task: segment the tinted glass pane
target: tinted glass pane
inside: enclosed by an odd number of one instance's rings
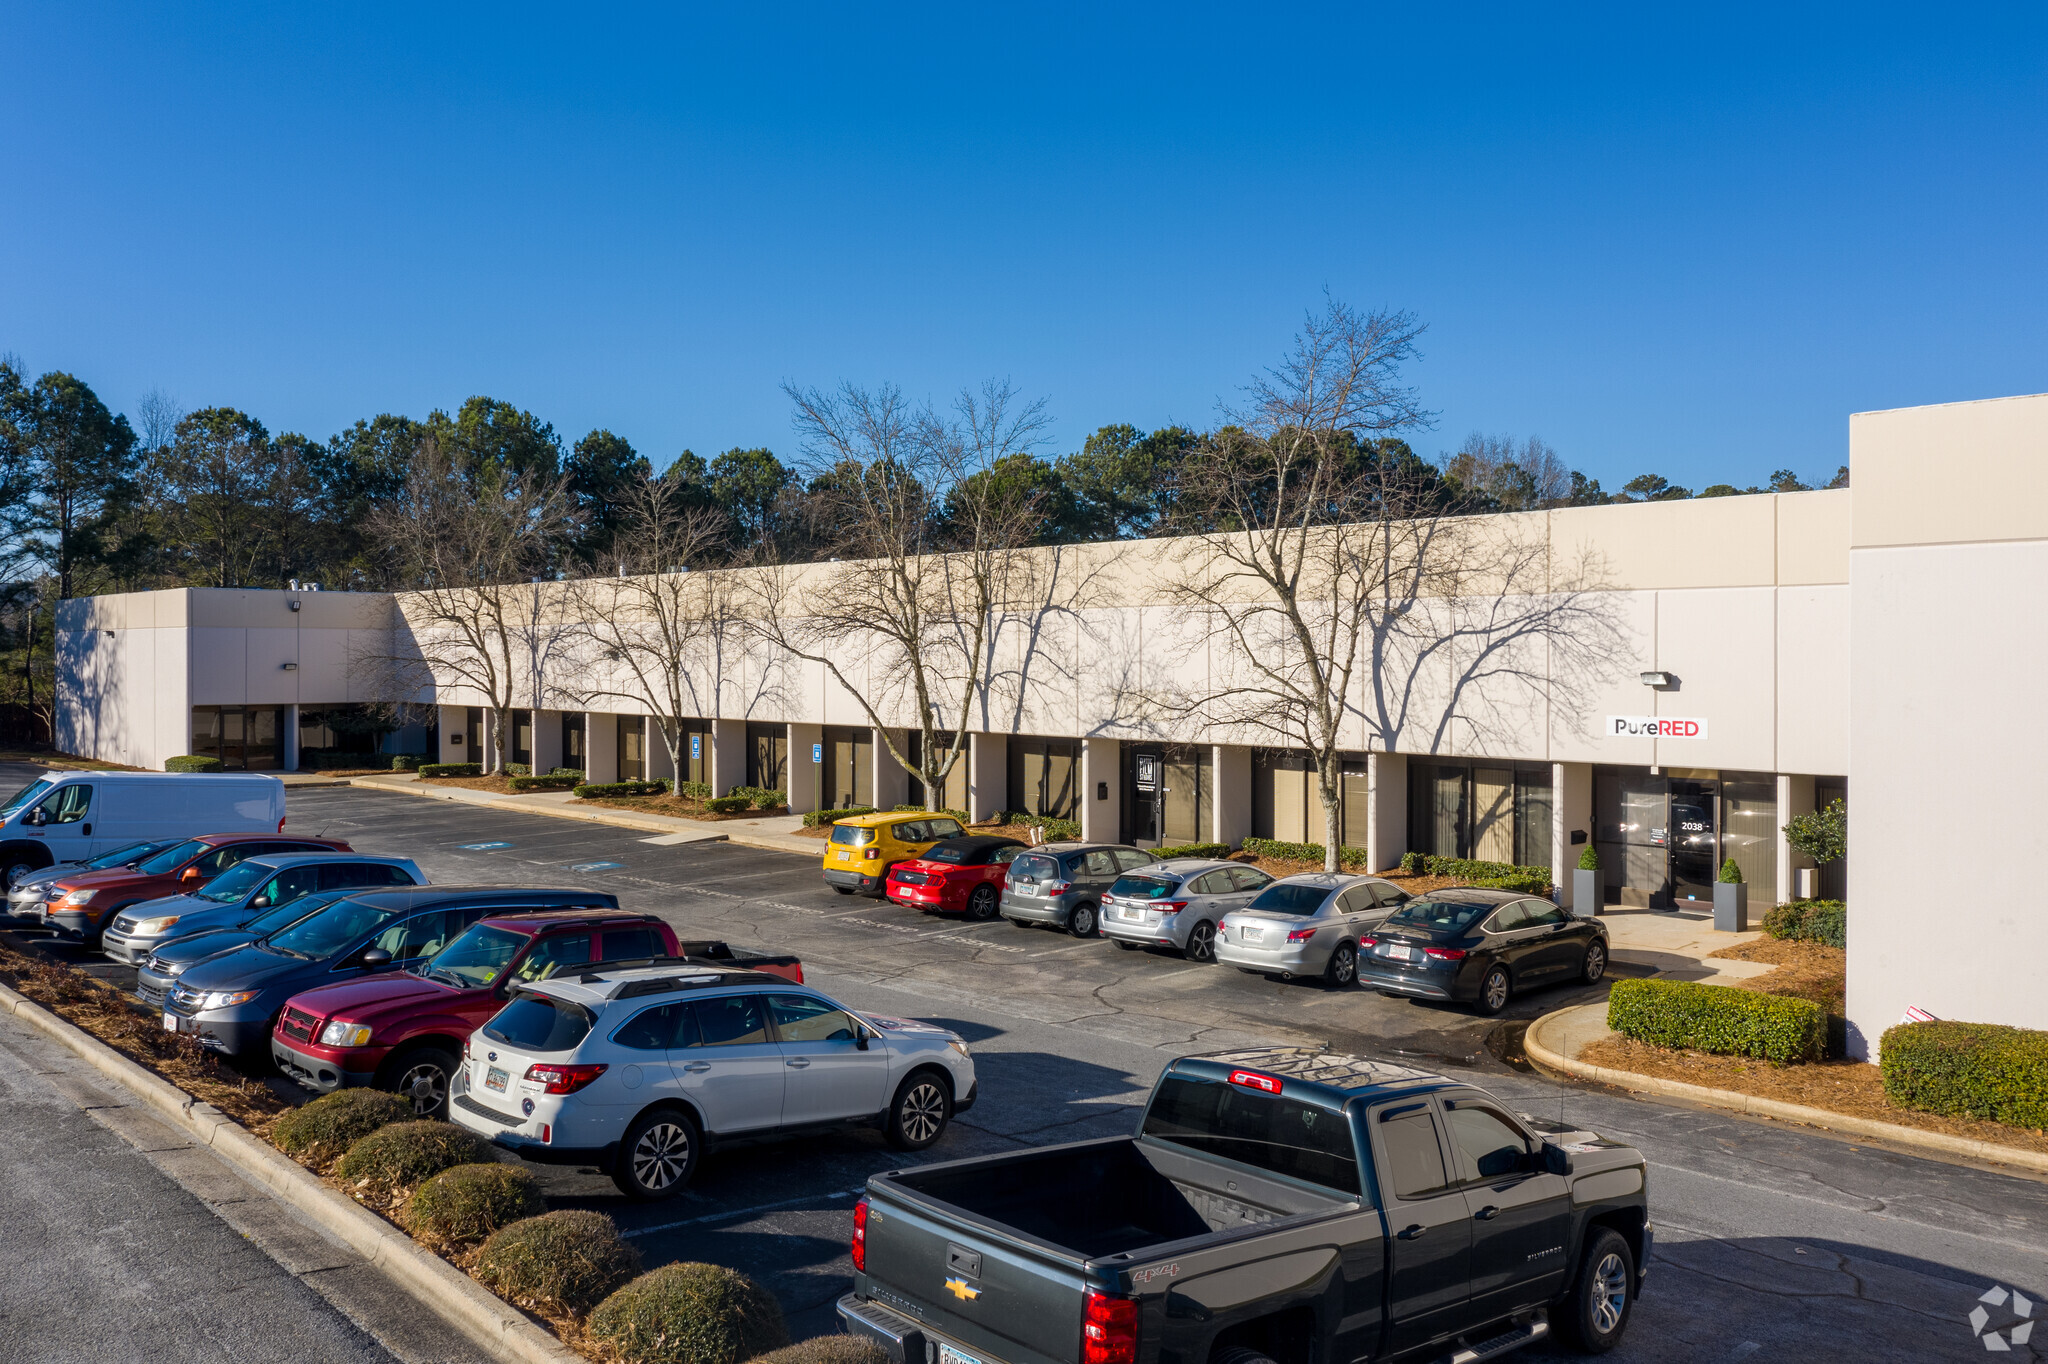
[[[787,1042],[854,1041],[854,1022],[845,1012],[822,1000],[807,996],[777,995],[768,998],[781,1040]]]
[[[138,870],[148,875],[163,875],[176,869],[201,852],[207,846],[195,840],[187,840],[170,847],[148,859],[139,866]]]
[[[833,844],[856,847],[867,845],[875,840],[875,831],[871,828],[835,824],[832,829],[829,840]]]
[[[666,1050],[673,1045],[679,1023],[688,1011],[684,1003],[677,1001],[644,1010],[629,1021],[613,1035],[613,1041],[622,1046],[638,1050]]]
[[[318,959],[327,957],[353,944],[357,939],[386,925],[400,914],[400,910],[375,908],[353,901],[339,901],[321,912],[276,934],[270,941],[272,946]]]
[[[0,819],[8,816],[30,804],[51,788],[53,783],[47,779],[39,779],[17,790],[0,808]]]
[[[1459,1160],[1461,1179],[1489,1179],[1505,1177],[1521,1172],[1527,1164],[1527,1147],[1520,1133],[1501,1116],[1485,1109],[1460,1105],[1447,1111],[1446,1120]]]
[[[587,932],[554,935],[540,940],[514,970],[515,977],[522,981],[536,981],[552,977],[565,967],[587,964],[592,960],[592,935]]]
[[[1505,907],[1487,921],[1486,930],[1497,933],[1511,932],[1527,926],[1527,915],[1523,907],[1518,904]]]
[[[605,960],[615,961],[666,956],[666,946],[652,927],[608,929],[604,932],[601,950]]]
[[[424,968],[426,972],[453,975],[469,986],[480,987],[495,984],[499,974],[528,939],[526,935],[478,923],[469,928],[432,959]]]
[[[702,1044],[708,1046],[764,1043],[769,1041],[758,995],[694,1001],[692,1008],[701,1034]]]
[[[484,1035],[491,1040],[525,1051],[538,1052],[560,1052],[572,1049],[588,1034],[592,1016],[578,1006],[541,995],[521,993],[517,996],[483,1028]]]
[[[1421,1197],[1440,1191],[1448,1184],[1433,1120],[1427,1112],[1418,1112],[1379,1123],[1387,1160],[1387,1178],[1396,1195],[1403,1198]]]
[[[1144,1135],[1355,1195],[1361,1188],[1349,1123],[1343,1114],[1213,1080],[1176,1076],[1163,1079],[1143,1122]]]
[[[1119,899],[1148,900],[1166,898],[1178,888],[1175,882],[1148,877],[1127,875],[1119,878],[1111,888],[1110,893]]]
[[[246,862],[214,878],[198,893],[200,898],[223,904],[238,902],[273,873],[273,868],[262,863]]]
[[[1241,891],[1262,889],[1271,883],[1272,879],[1269,875],[1255,868],[1239,866],[1230,869],[1229,873],[1236,888]]]
[[[1518,907],[1526,914],[1525,922],[1530,926],[1552,926],[1566,922],[1567,916],[1564,911],[1556,905],[1533,901],[1525,901]]]
[[[434,911],[413,916],[384,930],[372,945],[390,952],[394,960],[408,960],[438,953],[461,928],[455,915],[445,911]]]
[[[1438,901],[1425,898],[1412,901],[1394,912],[1386,922],[1391,927],[1405,927],[1437,932],[1462,932],[1496,908],[1491,904]]]
[[[1010,876],[1022,879],[1047,880],[1059,879],[1060,865],[1057,859],[1043,854],[1029,854],[1017,857],[1011,865]]]
[[[1278,883],[1269,886],[1250,902],[1250,909],[1305,916],[1314,915],[1329,894],[1329,888],[1325,886]]]

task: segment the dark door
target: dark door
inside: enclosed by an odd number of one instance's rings
[[[1673,891],[1675,899],[1711,901],[1718,865],[1718,827],[1719,781],[1673,777],[1670,781],[1670,848]]]
[[[1541,1173],[1536,1167],[1535,1142],[1493,1103],[1470,1092],[1441,1097],[1455,1170],[1471,1219],[1471,1312],[1476,1322],[1545,1302],[1559,1290],[1566,1267],[1566,1235],[1570,1222],[1569,1189],[1564,1177]]]
[[[588,768],[585,743],[585,715],[579,712],[562,714],[562,740],[563,766],[586,773]]]
[[[1400,1353],[1455,1333],[1467,1323],[1471,1243],[1470,1213],[1463,1192],[1456,1187],[1446,1167],[1435,1115],[1425,1100],[1375,1109],[1371,1125],[1386,1203],[1387,1224],[1391,1234],[1387,1302],[1389,1318],[1386,1353]]]
[[[1139,847],[1159,846],[1162,840],[1161,832],[1166,794],[1166,766],[1163,748],[1130,748],[1126,771],[1126,842]]]
[[[1527,915],[1525,932],[1531,936],[1524,956],[1535,968],[1524,973],[1550,983],[1561,980],[1578,971],[1587,945],[1595,932],[1589,924],[1575,919],[1558,906],[1541,901],[1531,900],[1519,903]]]

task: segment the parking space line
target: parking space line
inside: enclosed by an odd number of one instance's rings
[[[789,1199],[744,1209],[711,1214],[645,1228],[621,1229],[620,1234],[625,1237],[636,1237],[718,1221],[745,1219],[766,1212],[823,1199],[852,1198],[863,1192],[865,1185],[855,1188],[824,1194]]]

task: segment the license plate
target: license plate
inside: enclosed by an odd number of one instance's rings
[[[506,1092],[509,1076],[508,1072],[505,1068],[491,1067],[488,1071],[485,1083],[487,1088],[501,1092]]]
[[[1384,949],[1386,955],[1390,958],[1401,960],[1412,960],[1416,957],[1413,949],[1405,945],[1399,944],[1387,944]]]
[[[1259,942],[1263,940],[1263,928],[1242,927],[1239,931],[1240,942]]]
[[[942,1342],[939,1346],[939,1364],[983,1364],[979,1359],[958,1350]]]
[[[850,853],[844,850],[839,850],[836,855],[838,860],[843,862],[850,860]]]
[[[168,1011],[163,1014],[163,1027],[166,1032],[174,1033],[178,1031],[178,1019],[176,1015]]]

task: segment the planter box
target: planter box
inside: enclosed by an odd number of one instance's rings
[[[1602,905],[1603,887],[1601,870],[1574,869],[1572,873],[1573,899],[1572,913],[1576,918],[1589,919],[1599,915]]]
[[[1717,931],[1738,932],[1748,931],[1747,883],[1714,883],[1714,926]]]

